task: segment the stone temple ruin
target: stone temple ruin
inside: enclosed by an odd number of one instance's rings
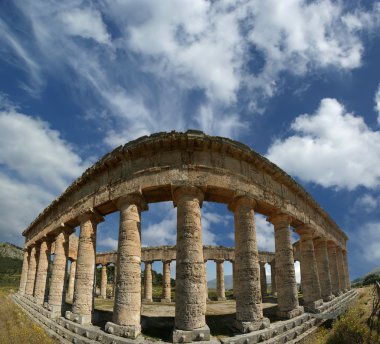
[[[138,343],[151,341],[142,335],[141,316],[142,303],[152,299],[152,261],[159,260],[164,262],[164,301],[170,301],[170,261],[176,259],[175,298],[175,316],[171,339],[174,343],[198,341],[202,342],[245,343],[275,343],[296,342],[332,313],[339,314],[357,295],[350,287],[347,260],[347,236],[307,192],[288,175],[268,160],[241,143],[224,138],[208,136],[198,131],[159,133],[130,142],[106,155],[90,168],[44,210],[23,233],[25,237],[23,268],[19,290],[13,300],[62,343]],[[205,275],[205,261],[211,259],[217,262],[218,298],[224,300],[223,260],[233,261],[233,291],[236,302],[236,312],[232,326],[237,331],[233,337],[218,339],[211,335],[206,321],[207,287]],[[177,238],[175,248],[141,248],[141,212],[148,210],[149,203],[171,201],[177,209]],[[201,212],[202,203],[208,201],[226,204],[234,216],[235,249],[202,246]],[[105,265],[115,263],[117,273],[112,319],[99,326],[99,315],[94,309],[95,265]],[[120,218],[117,254],[96,254],[97,224],[104,221],[104,215],[119,211]],[[265,215],[274,228],[275,253],[258,253],[254,216],[255,212]],[[265,268],[260,263],[271,263],[272,287],[277,293],[276,321],[271,322],[263,313],[262,298],[266,288]],[[303,299],[300,307],[293,262],[296,258],[300,261]],[[301,238],[293,247],[290,237],[291,227]],[[101,296],[105,295],[104,284],[106,269],[102,268]],[[141,285],[141,262],[145,263],[144,289]],[[81,231],[77,242],[72,234],[78,225]],[[50,283],[47,283],[49,266],[54,252]],[[71,260],[70,277],[67,282],[68,260]],[[65,302],[67,297],[72,299],[72,305]]]

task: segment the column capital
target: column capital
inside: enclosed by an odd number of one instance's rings
[[[192,197],[198,199],[200,205],[201,207],[203,202],[204,196],[204,191],[200,188],[196,186],[186,185],[172,185],[172,195],[174,206],[177,206],[178,201],[183,197]]]
[[[276,226],[277,225],[281,224],[285,224],[289,226],[292,220],[292,218],[290,215],[283,213],[274,213],[267,218],[267,221],[271,223]]]
[[[94,223],[97,224],[104,221],[104,219],[102,215],[99,212],[92,208],[89,209],[83,212],[78,216],[78,220],[79,220],[81,224],[89,220]]]
[[[136,193],[132,193],[125,195],[119,197],[113,201],[119,210],[123,210],[125,208],[130,205],[134,205],[138,207],[139,211],[144,211],[148,210],[148,206],[141,192],[134,192]]]
[[[315,232],[317,231],[311,226],[307,224],[303,224],[294,228],[295,232],[301,237],[301,241],[304,240],[312,240]]]
[[[265,266],[266,262],[259,261],[260,268],[261,266]]]
[[[246,195],[235,195],[233,199],[228,203],[228,209],[233,212],[239,207],[241,206],[245,206],[254,210],[257,205],[257,203],[255,199],[249,197]]]
[[[160,261],[162,261],[162,263],[169,263],[169,264],[173,261],[169,259],[164,259]]]
[[[214,259],[214,262],[217,263],[224,263],[225,260],[223,259]]]
[[[335,248],[335,250],[338,246],[335,242],[331,240],[327,240],[327,244],[328,248]]]
[[[314,238],[313,240],[314,242],[314,246],[319,246],[317,247],[327,245],[327,242],[329,240],[325,237],[317,237],[319,238]]]
[[[142,262],[146,265],[149,264],[153,264],[153,261],[151,260],[147,260],[145,261]]]

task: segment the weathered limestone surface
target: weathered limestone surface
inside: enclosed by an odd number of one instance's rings
[[[46,241],[41,241],[37,272],[34,295],[37,303],[41,305],[44,303],[46,294],[46,289],[48,274],[48,270],[50,261],[51,243]]]
[[[68,235],[66,231],[61,231],[57,236],[54,245],[55,249],[53,266],[51,278],[51,282],[48,301],[48,308],[52,313],[53,317],[57,317],[61,316],[64,309],[65,295],[66,288],[65,287],[67,267],[68,249]]]
[[[239,197],[230,205],[230,209],[234,212],[235,232],[235,251],[234,274],[234,283],[236,302],[236,316],[235,327],[243,333],[255,331],[269,326],[269,320],[263,317],[262,305],[261,302],[260,275],[256,237],[256,231],[254,219],[254,210],[255,202],[245,197]]]
[[[177,209],[176,276],[175,327],[173,334],[173,341],[178,342],[183,341],[190,342],[193,340],[207,340],[210,335],[205,319],[206,307],[205,290],[204,265],[201,224],[201,213],[200,209],[203,198],[203,193],[197,187],[176,187],[173,193],[174,203]],[[193,330],[201,329],[196,338],[193,338]]]
[[[102,265],[101,272],[101,286],[100,290],[101,298],[106,299],[107,280],[107,265]]]
[[[333,242],[329,241],[328,241],[327,245],[328,253],[329,264],[331,280],[332,292],[335,296],[339,296],[341,294],[340,287],[340,283],[337,258],[336,251],[336,246]]]
[[[302,277],[301,282],[304,304],[306,310],[311,311],[315,311],[318,307],[322,305],[321,293],[317,265],[314,251],[313,238],[313,229],[307,226],[301,226],[296,229],[296,231],[300,236],[301,264],[301,275]]]
[[[71,301],[73,300],[74,292],[75,277],[76,271],[76,260],[72,260],[71,262],[70,269],[70,273],[68,285],[67,296],[68,300]]]
[[[298,295],[295,274],[293,254],[293,248],[291,243],[289,226],[290,222],[290,218],[286,215],[281,214],[270,217],[268,220],[274,225],[275,236],[276,266],[276,278],[278,302],[278,310],[277,314],[279,317],[292,318],[302,313],[303,309],[299,306],[298,299]]]
[[[23,259],[23,263],[20,281],[19,292],[22,295],[24,295],[27,282],[29,266],[29,251],[25,249],[24,252]]]
[[[209,301],[208,287],[207,282],[207,271],[206,267],[207,261],[206,259],[204,262],[204,270],[205,286],[205,294],[206,302]]]
[[[275,260],[270,263],[271,269],[271,288],[272,294],[276,294],[277,292],[276,275],[276,267]]]
[[[261,262],[260,263],[260,281],[262,297],[266,296],[267,294],[267,283],[266,276],[265,263]]]
[[[330,273],[328,254],[327,247],[327,241],[323,238],[319,238],[314,240],[314,245],[315,255],[316,259],[321,290],[321,294],[323,301],[327,302],[333,300],[332,287]]]
[[[69,319],[82,324],[90,324],[92,320],[92,314],[94,305],[93,290],[94,292],[95,272],[96,240],[96,232],[97,224],[104,219],[96,213],[92,212],[82,213],[80,217],[80,231],[78,247],[78,252],[75,277],[73,305],[71,311],[74,315],[68,312],[66,315]]]
[[[163,275],[162,284],[163,282],[162,289],[162,297],[161,302],[171,303],[171,286],[170,267],[170,261],[163,261]]]
[[[152,263],[151,261],[147,261],[145,262],[144,281],[144,300],[150,302],[154,301],[153,300],[152,295]]]
[[[120,198],[116,201],[120,211],[120,221],[119,230],[118,253],[119,251],[117,266],[118,275],[117,275],[115,295],[113,315],[113,322],[107,322],[106,329],[107,332],[130,338],[136,338],[141,332],[140,318],[141,312],[141,229],[141,220],[140,215],[141,211],[147,209],[146,203],[140,194],[136,194]]]
[[[349,275],[348,264],[347,254],[347,250],[342,250],[343,259],[344,265],[345,276],[346,284],[346,290],[350,290],[351,288],[351,284]]]
[[[338,269],[339,281],[339,285],[341,292],[345,292],[346,290],[346,280],[344,263],[342,251],[340,247],[336,247],[337,265]]]
[[[33,296],[34,290],[36,273],[37,263],[37,256],[36,258],[37,253],[36,246],[34,245],[31,250],[30,254],[29,263],[29,268],[28,272],[26,285],[25,292],[26,295]]]
[[[222,260],[216,260],[216,279],[217,295],[217,299],[220,301],[226,300],[225,294],[225,290],[224,271],[224,261]],[[206,284],[206,289],[207,287],[207,282]]]

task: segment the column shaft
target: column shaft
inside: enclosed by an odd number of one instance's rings
[[[329,264],[327,246],[327,241],[323,237],[318,239],[314,240],[314,245],[315,255],[316,259],[321,290],[321,295],[324,301],[329,301],[333,299],[332,290],[330,271]]]
[[[192,187],[178,187],[173,194],[174,202],[177,207],[177,230],[176,253],[176,292],[175,315],[175,328],[173,332],[173,342],[190,342],[196,340],[208,340],[210,335],[205,319],[206,308],[205,289],[205,280],[201,223],[201,213],[200,209],[203,195],[199,188]]]
[[[40,251],[37,272],[34,295],[38,304],[43,305],[46,296],[48,272],[49,265],[51,252],[50,253],[51,245],[47,241],[43,241],[40,245]]]
[[[265,263],[261,263],[260,261],[260,282],[261,288],[262,298],[267,295],[267,283],[266,276]]]
[[[171,301],[171,287],[170,268],[170,261],[163,261],[163,270],[162,289],[162,297],[161,302],[165,302],[170,303]]]
[[[19,293],[22,295],[26,294],[25,293],[26,286],[28,277],[29,263],[29,259],[30,253],[29,255],[29,250],[25,249],[24,248],[23,262],[22,271],[20,280]]]
[[[74,289],[75,280],[76,268],[76,261],[74,260],[71,261],[70,270],[70,274],[69,278],[67,295],[67,299],[71,302],[73,301]]]
[[[101,274],[101,286],[100,290],[101,298],[106,299],[107,281],[107,265],[102,265]]]
[[[346,290],[346,280],[344,264],[342,250],[341,248],[337,246],[336,249],[337,262],[339,278],[339,282],[340,290],[343,292],[347,291]]]
[[[206,267],[207,263],[207,260],[205,260],[204,263],[204,271],[205,277],[204,275],[205,281],[205,294],[206,302],[209,301],[208,289],[207,280],[207,271]]]
[[[275,261],[273,261],[270,263],[271,269],[271,287],[272,295],[275,295],[277,293],[276,276],[276,268]]]
[[[224,271],[224,261],[222,260],[216,260],[216,267],[217,287],[217,299],[220,301],[226,300],[225,294],[225,290]]]
[[[36,258],[37,253],[36,246],[34,245],[31,250],[30,254],[29,263],[29,268],[28,272],[26,285],[25,294],[29,296],[33,296],[35,283],[37,264],[37,256]]]
[[[344,266],[345,275],[346,283],[346,289],[349,290],[351,289],[351,284],[349,274],[348,265],[347,252],[346,250],[342,250]]]
[[[269,320],[263,317],[261,289],[260,282],[260,269],[259,265],[255,223],[254,220],[254,210],[255,202],[245,197],[241,197],[234,200],[230,207],[234,212],[235,234],[235,251],[234,282],[234,291],[236,298],[236,315],[235,326],[241,333],[249,332],[264,328],[269,326]]]
[[[340,295],[339,274],[338,267],[336,252],[336,245],[332,241],[328,241],[327,245],[328,253],[329,264],[331,281],[332,291],[332,293],[336,296]]]
[[[151,261],[147,261],[145,262],[144,281],[144,300],[150,302],[152,302],[153,301],[152,296],[152,263]]]
[[[274,224],[275,236],[275,249],[276,271],[276,278],[278,302],[278,307],[277,316],[285,318],[291,318],[303,313],[303,309],[299,306],[294,264],[293,249],[290,237],[290,218],[286,215],[281,214],[269,218],[269,221]]]
[[[61,316],[64,307],[65,301],[65,287],[67,267],[67,262],[69,245],[69,241],[68,234],[63,231],[57,235],[55,242],[54,259],[49,292],[48,305],[49,309],[53,314],[53,316]]]

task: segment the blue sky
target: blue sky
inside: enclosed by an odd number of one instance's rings
[[[89,166],[114,147],[141,136],[160,131],[199,129],[210,135],[226,136],[241,141],[277,164],[303,185],[351,238],[348,245],[351,277],[361,276],[380,264],[380,130],[380,1],[304,1],[300,0],[236,1],[78,1],[6,0],[0,3],[0,240],[22,245],[21,232],[43,209]],[[143,214],[142,234],[144,245],[174,244],[175,238],[175,210],[170,203],[150,205],[150,211]],[[203,208],[203,238],[205,243],[232,246],[233,216],[224,205],[206,203]],[[102,252],[116,246],[118,221],[117,214],[112,214],[99,227],[97,249]],[[273,250],[273,228],[258,214],[256,218],[259,249]],[[216,275],[213,266],[209,263],[208,278]]]

